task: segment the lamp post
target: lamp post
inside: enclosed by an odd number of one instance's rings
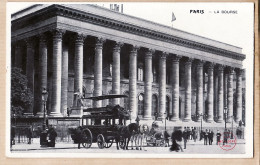
[[[48,97],[48,93],[46,89],[44,88],[43,87],[42,96],[42,100],[44,104],[44,108],[43,123],[43,130],[47,129],[46,128],[46,104]]]
[[[166,121],[168,117],[168,113],[166,112],[164,113],[165,117],[165,132],[166,130]]]
[[[227,113],[228,110],[227,107],[224,107],[224,112],[225,124],[225,131],[226,129],[226,125]]]
[[[231,139],[233,139],[233,122],[234,116],[231,116],[232,120],[232,130],[231,135]]]

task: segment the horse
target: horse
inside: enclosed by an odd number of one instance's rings
[[[138,130],[138,132],[131,137],[132,148],[133,150],[133,142],[135,143],[136,149],[137,150],[142,150],[143,144],[144,139],[146,139],[150,132],[149,129],[148,125],[144,124],[145,125],[139,125]]]
[[[123,126],[118,129],[118,135],[116,139],[117,149],[119,150],[118,144],[120,141],[120,139],[123,140],[123,145],[124,143],[123,148],[124,150],[128,150],[128,145],[130,140],[132,136],[138,132],[138,126],[139,128],[138,124],[134,123],[132,123],[127,126]]]

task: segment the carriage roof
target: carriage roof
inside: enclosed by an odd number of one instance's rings
[[[104,100],[107,99],[122,98],[129,97],[126,95],[121,95],[111,94],[109,95],[104,95],[92,97],[84,98],[85,99],[90,99],[94,101]]]

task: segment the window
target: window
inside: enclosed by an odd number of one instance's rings
[[[153,95],[152,98],[152,114],[154,117],[156,112],[158,116],[159,113],[158,112],[158,100],[156,95]]]
[[[138,66],[137,75],[137,80],[139,81],[143,81],[143,66],[141,62]]]
[[[138,97],[138,115],[142,115],[143,117],[144,113],[144,95],[142,94],[141,93]]]
[[[157,71],[155,67],[153,67],[153,82],[157,83],[158,82],[157,75],[158,77],[157,72]]]
[[[170,99],[167,95],[166,98],[166,116],[164,117],[169,117],[170,113]]]

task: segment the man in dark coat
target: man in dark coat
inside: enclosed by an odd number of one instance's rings
[[[207,128],[204,134],[204,145],[207,145],[208,139],[208,131]]]
[[[216,142],[217,146],[220,141],[221,137],[221,134],[218,129],[217,132],[216,136],[217,138]]]
[[[49,130],[48,131],[50,143],[49,141],[48,146],[50,147],[55,147],[55,141],[57,136],[57,132],[55,130],[51,125]]]
[[[82,132],[83,130],[81,126],[79,126],[76,130],[75,134],[76,136],[76,141],[78,144],[78,149],[80,149],[80,147],[82,140]]]
[[[28,144],[31,144],[32,132],[31,128],[29,128],[27,132]]]
[[[184,145],[184,149],[186,149],[186,145],[188,137],[188,132],[185,126],[184,128],[183,134],[182,137],[183,135]]]
[[[212,145],[213,140],[214,132],[209,130],[209,134],[208,137],[209,141],[209,145]]]

